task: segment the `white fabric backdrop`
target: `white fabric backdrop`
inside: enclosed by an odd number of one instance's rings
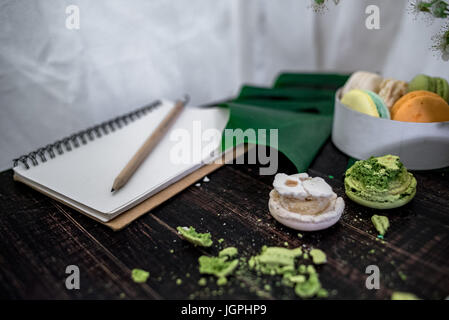
[[[316,14],[309,7],[312,0],[214,0],[72,0],[68,1],[26,0],[0,0],[0,170],[10,167],[12,158],[88,126],[140,106],[159,97],[175,99],[188,92],[194,104],[210,102],[235,95],[242,82],[268,86],[281,70],[309,71],[351,71],[362,69],[381,72],[385,75],[408,80],[419,72],[449,78],[449,65],[430,51],[431,37],[441,26],[441,20],[432,24],[407,13],[408,0],[341,0],[338,6],[329,3],[326,14]],[[378,4],[381,10],[381,30],[367,30],[365,26],[365,9],[368,4]],[[80,30],[68,30],[65,26],[66,15],[65,8],[72,3],[80,7]]]

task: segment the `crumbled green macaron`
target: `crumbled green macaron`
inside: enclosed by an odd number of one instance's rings
[[[218,277],[217,284],[218,286],[222,286],[226,285],[228,281],[226,277],[220,277],[219,279]]]
[[[327,298],[329,295],[328,291],[326,289],[322,288],[320,288],[317,293],[316,296],[319,298]]]
[[[227,257],[231,258],[237,255],[238,253],[238,249],[234,247],[228,247],[220,251],[218,255],[219,257],[223,257],[227,256]]]
[[[134,282],[139,283],[145,283],[150,275],[150,273],[144,270],[135,268],[137,269],[135,269],[132,270],[132,274],[131,275]]]
[[[308,265],[306,271],[307,269],[307,273],[311,275],[312,274],[317,274],[316,270],[313,265]]]
[[[182,227],[178,226],[177,228],[178,232],[182,235],[184,239],[188,241],[197,246],[209,247],[214,243],[211,239],[211,234],[209,233],[200,233],[196,232],[195,228],[191,227],[187,228],[188,227]]]
[[[297,283],[302,283],[306,281],[306,276],[302,275],[291,275],[287,274],[285,277],[287,280],[291,282],[296,284]]]
[[[301,248],[291,249],[284,248],[280,247],[268,247],[264,246],[260,254],[256,256],[251,257],[248,263],[250,268],[260,272],[264,274],[269,274],[273,275],[277,274],[281,274],[295,269],[294,267],[295,259],[303,254]]]
[[[299,297],[304,298],[309,298],[314,297],[318,293],[321,288],[321,284],[319,280],[318,275],[312,273],[306,281],[298,283],[295,287],[295,292]]]
[[[228,276],[228,275],[232,274],[238,265],[238,259],[236,259],[229,261],[227,256],[221,257],[217,257],[201,256],[198,261],[199,261],[199,272],[202,274],[209,274],[214,275],[219,278]]]
[[[376,229],[380,235],[384,236],[390,225],[388,217],[384,216],[377,215],[373,215],[371,218],[371,220]]]
[[[372,157],[367,160],[356,161],[345,173],[345,191],[348,197],[355,202],[365,206],[377,209],[387,209],[399,207],[406,204],[415,196],[417,182],[413,175],[409,173],[398,157],[393,155],[387,155],[382,157]]]
[[[391,300],[420,300],[417,296],[411,293],[403,292],[402,292],[397,291],[392,293]]]
[[[327,262],[326,254],[321,250],[319,249],[312,249],[309,253],[312,258],[313,263],[316,264],[323,264]]]

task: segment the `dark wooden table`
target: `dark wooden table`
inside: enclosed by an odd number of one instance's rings
[[[296,299],[293,288],[275,285],[279,278],[267,277],[259,278],[249,272],[230,278],[229,284],[221,289],[211,280],[206,288],[199,286],[198,257],[204,254],[216,255],[221,247],[236,246],[242,256],[248,257],[258,253],[263,245],[282,246],[287,242],[290,248],[301,246],[322,248],[328,255],[328,263],[318,268],[321,281],[333,299],[389,299],[392,292],[396,290],[411,292],[425,299],[445,299],[449,293],[449,172],[414,172],[418,182],[418,191],[414,201],[399,209],[381,212],[390,218],[391,227],[382,243],[369,219],[376,211],[359,206],[344,196],[343,176],[349,159],[328,142],[310,167],[309,174],[324,177],[345,200],[346,208],[340,223],[322,232],[306,233],[300,238],[297,231],[291,230],[277,223],[268,213],[267,203],[273,176],[258,176],[258,165],[227,165],[209,176],[211,182],[201,183],[201,187],[192,186],[121,231],[115,232],[13,180],[11,170],[0,173],[0,298],[25,299],[127,299],[160,299],[216,298],[255,299]],[[178,225],[195,227],[201,232],[210,231],[215,239],[214,247],[207,249],[195,248],[180,238],[175,230]],[[67,290],[65,286],[65,267],[72,264],[79,266],[81,277],[81,290]],[[368,290],[365,286],[367,266],[375,264],[380,268],[380,290]],[[133,283],[130,276],[132,268],[140,268],[151,271],[150,279],[144,284]],[[294,167],[282,156],[279,172],[294,173]],[[272,290],[263,292],[263,284],[271,284]],[[182,285],[175,284],[178,278],[182,279]],[[221,245],[216,242],[220,238],[225,239]]]

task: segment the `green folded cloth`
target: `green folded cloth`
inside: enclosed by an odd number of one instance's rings
[[[276,80],[273,88],[265,88],[244,86],[236,99],[223,104],[230,109],[230,119],[225,129],[240,129],[244,131],[248,129],[266,129],[266,137],[255,136],[246,136],[243,142],[268,145],[275,147],[292,161],[299,172],[305,172],[316,155],[331,133],[335,91],[347,81],[349,75],[329,74],[300,74],[286,73],[280,75]],[[229,140],[229,130],[223,134],[223,151],[243,141]],[[276,146],[273,141],[269,141],[269,129],[278,129],[278,145]]]

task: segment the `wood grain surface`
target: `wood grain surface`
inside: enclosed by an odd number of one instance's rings
[[[343,176],[349,159],[328,141],[310,168],[309,174],[323,177],[346,202],[344,215],[338,224],[324,231],[303,234],[301,239],[298,233],[279,224],[268,213],[267,203],[273,176],[258,176],[259,165],[226,165],[209,176],[210,182],[201,182],[201,186],[192,186],[119,232],[115,232],[13,180],[11,170],[0,173],[0,298],[7,299],[240,299],[298,299],[291,288],[276,285],[276,277],[259,278],[249,272],[230,277],[228,286],[218,288],[213,280],[205,287],[199,286],[198,257],[203,254],[214,255],[224,246],[237,246],[241,256],[249,257],[258,253],[263,245],[282,246],[287,242],[290,248],[299,246],[320,248],[327,253],[328,263],[318,268],[323,287],[329,290],[331,299],[389,299],[392,291],[407,291],[425,299],[444,299],[449,295],[449,173],[440,171],[428,172],[414,172],[418,182],[418,191],[414,200],[402,208],[381,212],[389,217],[391,226],[383,241],[379,240],[370,218],[376,211],[357,205],[344,196]],[[180,238],[175,230],[179,225],[196,227],[199,232],[211,231],[215,243],[213,247],[206,249],[194,247]],[[81,290],[66,290],[65,285],[65,267],[73,264],[79,266],[81,277]],[[379,266],[381,274],[379,290],[369,290],[365,288],[366,267],[373,264]],[[140,268],[150,271],[150,277],[145,284],[134,283],[131,278],[132,268]],[[280,157],[280,172],[295,173],[295,169],[286,158]],[[271,284],[272,290],[264,290],[264,284]],[[178,278],[183,280],[181,285],[175,284]],[[224,238],[224,243],[218,244],[220,238]]]

